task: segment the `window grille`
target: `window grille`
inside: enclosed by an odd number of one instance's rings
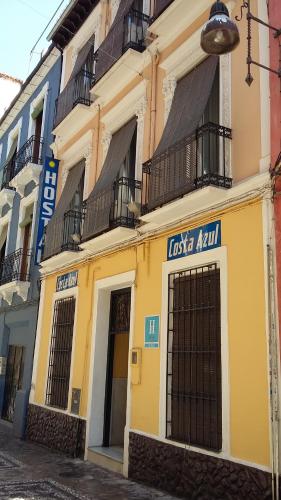
[[[46,404],[55,407],[62,409],[67,409],[68,403],[69,382],[70,374],[73,334],[75,307],[75,297],[70,297],[55,301],[53,322],[49,362],[46,398]]]
[[[221,358],[220,307],[220,272],[216,264],[212,264],[181,272],[169,274],[168,342],[167,357],[167,401],[166,434],[167,438],[188,444],[220,451],[222,444]]]

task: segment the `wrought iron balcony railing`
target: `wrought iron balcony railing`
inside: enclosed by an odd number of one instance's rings
[[[14,281],[30,281],[30,272],[29,270],[30,266],[30,262],[32,253],[31,250],[25,250],[21,248],[12,253],[7,255],[0,263],[0,285],[2,285]]]
[[[1,190],[4,189],[11,189],[9,183],[13,178],[15,175],[15,160],[13,157],[10,161],[6,162],[3,168],[3,172],[1,184]]]
[[[138,11],[134,9],[131,9],[124,19],[123,44],[123,53],[131,48],[135,50],[140,52],[144,51],[146,47],[145,44],[146,33],[150,23],[150,17],[142,12]]]
[[[44,145],[43,138],[32,135],[26,142],[19,150],[16,155],[15,160],[14,176],[18,174],[28,163],[43,164],[44,149]]]
[[[129,10],[125,10],[123,15],[117,15],[107,36],[96,52],[97,57],[96,72],[96,81],[100,80],[115,63],[127,50],[131,48],[141,52],[145,50],[146,46],[146,35],[148,27],[150,23],[150,17],[142,12],[131,8]]]
[[[42,260],[45,260],[64,251],[80,251],[79,245],[81,238],[83,229],[83,225],[85,217],[85,202],[82,206],[80,209],[71,209],[65,212],[63,217],[57,219],[53,225],[52,234],[47,234],[47,226],[45,226],[43,238],[44,244],[42,255]]]
[[[212,123],[208,123],[197,129],[193,135],[182,140],[147,162],[143,166],[143,203],[142,212],[145,213],[201,187],[211,185],[226,188],[230,188],[232,184],[232,179],[227,176],[227,172],[230,158],[229,140],[232,138],[231,129]]]
[[[81,240],[82,233],[83,227],[83,222],[85,218],[85,205],[84,203],[80,210],[73,209],[69,210],[64,214],[63,235],[63,239],[61,249],[63,251],[68,250],[75,251],[79,251],[79,244]]]
[[[13,158],[6,163],[3,168],[3,175],[1,185],[1,189],[6,188],[10,188],[9,184],[12,179],[29,163],[42,164],[43,162],[44,150],[43,152],[44,145],[43,138],[33,135],[26,141]]]
[[[84,241],[117,227],[121,227],[134,228],[138,218],[137,210],[132,209],[132,206],[136,207],[140,206],[141,196],[141,182],[130,178],[122,177],[114,182],[112,186],[87,200],[87,205],[83,236]]]
[[[85,70],[81,70],[74,78],[69,81],[63,91],[61,92],[56,101],[56,105],[54,123],[54,129],[61,123],[77,104],[83,104],[90,107],[91,101],[90,90],[94,83],[95,79],[94,74]]]

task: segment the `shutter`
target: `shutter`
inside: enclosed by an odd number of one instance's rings
[[[100,46],[98,50],[98,58],[96,66],[96,74],[95,72],[96,81],[100,79],[116,61],[121,57],[122,53],[123,46],[124,26],[124,18],[128,13],[134,2],[134,0],[121,0],[117,13],[110,29],[107,36]]]
[[[154,16],[155,18],[159,16],[172,2],[174,0],[155,0]]]
[[[86,63],[87,60],[89,55],[90,55],[91,51],[94,52],[95,34],[93,34],[90,38],[84,45],[79,52],[71,74],[69,80],[69,81],[73,79],[80,71]]]
[[[218,56],[211,56],[194,69],[179,81],[174,95],[170,112],[161,140],[153,156],[160,154],[181,140],[190,136],[195,132],[198,126],[208,102],[212,89],[215,77],[218,60]]]
[[[63,240],[64,224],[64,214],[69,208],[76,191],[79,185],[79,183],[84,173],[85,165],[85,160],[83,160],[72,168],[69,173],[62,193],[53,215],[47,226],[46,231],[44,254],[44,259],[45,259],[60,252]]]
[[[113,201],[113,184],[129,150],[136,126],[136,118],[134,118],[113,135],[105,161],[99,178],[91,193],[87,202],[87,208],[84,225],[83,240],[88,239],[94,235],[103,231],[109,228],[111,206]]]

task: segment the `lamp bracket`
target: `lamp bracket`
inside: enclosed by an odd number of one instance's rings
[[[251,55],[252,53],[252,36],[251,27],[252,20],[266,27],[274,32],[273,36],[277,39],[277,38],[281,37],[281,28],[276,28],[267,23],[261,19],[256,17],[251,13],[250,6],[250,0],[246,1],[244,0],[240,8],[240,15],[235,16],[235,20],[239,22],[243,19],[244,9],[247,9],[247,14],[246,16],[248,27],[247,39],[248,43],[248,52],[247,59],[248,73],[246,79],[246,83],[250,86],[253,81],[253,77],[251,73],[251,66],[252,64],[271,72],[275,74],[281,79],[281,65],[277,70],[266,66],[258,62],[253,60]],[[281,42],[279,39],[280,57],[281,61]]]

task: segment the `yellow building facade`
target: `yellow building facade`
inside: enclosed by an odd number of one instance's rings
[[[122,1],[94,2],[86,20],[64,41],[59,37],[65,18],[60,21],[51,35],[56,43],[59,39],[65,54],[61,94],[67,93],[77,61],[88,42],[99,58],[92,63],[98,77],[92,82],[89,101],[78,102],[56,123],[53,150],[61,165],[56,207],[59,215],[46,235],[47,252],[41,264],[41,294],[27,432],[30,438],[121,472],[125,475],[184,496],[223,498],[227,489],[231,498],[268,498],[275,447],[270,415],[273,402],[270,396],[270,347],[268,249],[272,248],[268,123],[269,90],[267,76],[255,69],[255,81],[250,90],[245,84],[245,25],[241,22],[241,45],[232,55],[223,56],[213,64],[200,49],[200,34],[212,1],[141,2],[142,6]],[[181,147],[180,126],[196,115],[201,95],[205,95],[208,122],[196,126],[197,133]],[[131,34],[130,44],[119,55],[104,68],[97,67],[110,51],[110,36],[118,46],[118,20],[120,9],[125,38]],[[72,187],[83,179],[82,198],[88,200],[77,225],[77,208],[66,197],[79,192]],[[107,176],[115,192],[110,207],[101,200]],[[260,57],[264,33],[261,28],[255,28],[254,54]],[[132,6],[153,20],[133,21]],[[68,228],[68,245],[63,241],[68,210],[75,211]],[[145,25],[147,32],[142,52],[135,46]],[[252,9],[261,17],[266,15],[261,2],[255,0]],[[227,2],[232,18],[239,13],[239,2]],[[134,185],[124,180],[133,163]],[[186,113],[184,87],[191,89]],[[118,160],[123,166],[117,177],[114,164]],[[191,190],[189,182],[193,167],[196,171]],[[103,220],[105,214],[111,222],[105,228]],[[171,146],[168,140],[173,133],[176,138]],[[212,127],[214,115],[220,127]],[[197,95],[198,105],[191,104]],[[199,69],[193,78],[194,67]],[[202,83],[212,78],[211,84]]]

